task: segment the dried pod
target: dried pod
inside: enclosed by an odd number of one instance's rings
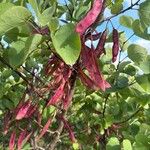
[[[81,35],[83,35],[88,28],[94,23],[101,12],[102,10],[103,5],[103,1],[101,0],[94,0],[92,8],[86,15],[76,26],[76,32],[77,32]]]
[[[18,148],[18,150],[21,150],[23,142],[26,136],[27,131],[25,130],[21,132],[19,136],[17,144]]]
[[[102,55],[101,54],[105,53],[105,48],[104,47],[106,40],[107,34],[107,30],[104,30],[100,38],[96,48],[95,50],[95,54],[98,58]]]
[[[9,143],[9,150],[14,150],[15,146],[16,133],[17,132],[13,131],[10,138]]]
[[[43,138],[43,136],[47,131],[49,127],[51,124],[51,119],[50,120],[49,118],[47,122],[40,133],[40,134],[36,139],[37,142],[42,136]]]
[[[29,100],[27,101],[21,106],[16,115],[16,119],[15,117],[16,120],[20,120],[24,118],[26,115],[26,114],[28,111],[31,105],[30,101]]]
[[[113,43],[112,54],[113,58],[112,56],[112,62],[115,62],[117,58],[119,51],[119,35],[117,30],[115,29],[113,29]]]

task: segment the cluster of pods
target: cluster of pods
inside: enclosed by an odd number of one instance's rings
[[[99,90],[104,91],[112,86],[104,79],[104,77],[101,72],[99,67],[98,60],[102,54],[105,54],[105,44],[107,37],[107,32],[106,28],[102,33],[94,33],[95,30],[91,27],[98,21],[99,16],[103,13],[105,0],[94,0],[91,8],[81,21],[76,24],[75,32],[77,32],[80,36],[81,41],[82,45],[81,52],[80,56],[76,63],[72,66],[67,65],[62,59],[54,54],[51,57],[45,67],[45,74],[51,77],[50,86],[49,90],[53,92],[50,97],[47,101],[45,107],[51,106],[52,105],[56,106],[61,104],[63,110],[67,110],[70,106],[74,91],[75,79],[79,78],[84,85],[90,89],[95,90]],[[21,120],[25,118],[29,118],[35,113],[38,106],[31,104],[33,103],[29,100],[22,103],[19,103],[17,107],[14,112],[16,120]],[[113,37],[112,58],[112,62],[116,61],[119,50],[119,40],[118,31],[115,29],[113,29]],[[28,133],[26,129],[19,134],[18,140],[18,150],[20,150],[22,146],[23,141],[27,141],[30,137],[32,133]],[[66,119],[62,116],[58,117],[63,121],[65,128],[67,128],[71,139],[74,143],[75,138],[71,129]],[[38,140],[44,135],[51,124],[53,120],[49,119],[43,128],[40,134],[36,139]],[[16,135],[15,130],[11,135],[9,145],[9,150],[13,150],[15,145]],[[99,40],[96,49],[93,45],[89,47],[85,44],[87,40],[96,41],[94,40]],[[7,114],[4,120],[5,128],[5,134],[9,127],[9,118]],[[88,73],[85,73],[85,69],[86,71]]]

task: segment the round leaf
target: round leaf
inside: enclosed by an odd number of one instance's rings
[[[128,139],[124,139],[126,140],[123,140],[123,149],[126,150],[132,150],[132,147],[131,143]]]
[[[132,17],[123,15],[124,16],[121,16],[119,21],[121,25],[122,25],[128,28],[132,28],[132,24],[134,20],[133,19]]]
[[[14,6],[12,7],[3,13],[0,17],[0,35],[2,35],[6,33],[8,31],[15,27],[17,27],[26,23],[27,21],[31,16],[30,12],[25,8],[21,6]]]
[[[146,59],[147,53],[146,49],[143,47],[139,45],[135,44],[131,44],[128,48],[128,57],[134,62],[139,65],[140,65],[140,63],[144,61]]]
[[[56,51],[62,58],[65,62],[66,64],[73,65],[77,60],[79,56],[81,48],[81,44],[79,35],[75,32],[74,27],[74,25],[72,24],[68,24],[63,26],[54,34],[56,35],[52,35],[52,40]]]

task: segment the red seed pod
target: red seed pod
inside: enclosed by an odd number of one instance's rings
[[[25,118],[27,118],[31,117],[34,112],[36,111],[37,107],[37,105],[31,105],[28,110],[25,116]]]
[[[95,50],[95,54],[98,58],[102,55],[101,54],[105,53],[105,49],[104,46],[106,41],[107,35],[107,30],[104,30],[100,38],[96,48]]]
[[[112,54],[113,58],[112,56],[112,62],[115,62],[117,58],[119,51],[119,35],[117,30],[115,29],[113,29],[113,43]]]
[[[64,91],[65,81],[63,81],[56,91],[55,92],[55,93],[49,100],[46,106],[52,105],[56,105],[62,97],[64,93]]]
[[[74,91],[72,86],[71,88],[70,82],[68,82],[65,87],[65,94],[63,98],[63,106],[64,110],[67,110],[69,107],[70,106],[73,95]]]
[[[15,143],[16,133],[17,132],[13,131],[10,138],[9,143],[9,150],[14,150],[15,146]]]
[[[63,122],[64,123],[64,127],[68,130],[69,136],[71,141],[74,143],[76,142],[76,140],[73,130],[72,131],[71,127],[66,119],[62,116],[60,118]]]
[[[51,124],[51,119],[48,119],[47,123],[45,125],[40,133],[40,134],[36,139],[37,142],[41,137],[43,137],[45,133],[46,133],[48,129]]]
[[[85,47],[84,51],[83,49],[81,54],[82,58],[83,64],[86,68],[88,71],[92,81],[94,82],[96,87],[97,87],[103,91],[107,90],[105,89],[111,86],[109,84],[107,81],[105,81],[99,69],[99,67],[98,63],[97,58],[93,50],[89,48]]]
[[[48,75],[52,75],[53,73],[57,68],[59,64],[59,62],[56,57],[56,56],[53,55],[49,60],[45,67],[45,74]]]
[[[4,129],[4,134],[6,135],[8,133],[9,127],[11,122],[12,114],[11,112],[7,112],[4,116],[4,121],[3,125]]]
[[[106,81],[105,81],[101,72],[100,71],[97,59],[97,57],[96,57],[94,52],[92,50],[91,52],[91,56],[93,67],[93,73],[91,74],[94,74],[90,77],[95,81],[95,84],[103,91],[107,90],[105,89],[108,88],[110,87],[110,84]]]
[[[82,83],[90,89],[97,90],[100,88],[96,87],[95,83],[85,74],[81,68],[79,68],[78,71],[79,75],[78,73],[80,79]]]
[[[29,100],[25,102],[20,108],[16,115],[16,119],[15,117],[16,120],[20,120],[24,118],[26,115],[26,114],[28,111],[31,105],[30,101]]]
[[[21,150],[23,142],[26,136],[27,131],[25,130],[21,132],[19,136],[17,144],[18,148],[18,150]]]
[[[75,28],[76,32],[77,32],[81,35],[83,35],[88,28],[94,23],[101,12],[102,10],[103,5],[103,1],[101,0],[94,0],[92,8],[82,20],[76,25],[76,30]]]

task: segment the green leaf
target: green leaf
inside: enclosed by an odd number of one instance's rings
[[[43,13],[38,15],[40,24],[42,25],[40,26],[45,26],[46,25],[50,22],[52,17],[53,17],[54,14],[56,9],[56,5],[55,4],[51,7],[50,7],[43,11]]]
[[[143,27],[138,19],[137,19],[133,22],[132,27],[135,34],[136,35],[144,39],[149,40],[150,40],[150,34],[148,34],[148,28],[145,28]]]
[[[128,78],[123,76],[119,76],[117,81],[117,85],[119,88],[123,88],[127,86],[128,86]]]
[[[10,65],[14,68],[16,68],[20,66],[26,59],[30,52],[31,52],[37,48],[37,47],[40,43],[42,39],[42,35],[33,35],[35,36],[31,36],[28,38],[26,39],[25,37],[25,41],[20,40],[19,42],[19,40],[15,42],[12,43],[11,47],[8,52],[8,57]]]
[[[126,140],[123,140],[123,149],[126,150],[132,150],[132,147],[131,143],[128,139],[124,139]]]
[[[36,14],[36,15],[40,14],[38,5],[37,0],[28,0],[29,4],[30,3]]]
[[[111,137],[108,142],[106,146],[106,150],[120,150],[120,146],[119,141],[116,137]]]
[[[118,2],[114,4],[113,4],[111,8],[111,13],[114,14],[118,14],[123,8],[123,4],[119,2]]]
[[[86,15],[84,14],[88,11],[86,10],[89,10],[89,6],[88,5],[86,6],[82,6],[75,8],[74,14],[73,15],[76,20],[80,20],[83,15]]]
[[[131,16],[126,16],[124,15],[120,17],[119,20],[120,24],[128,28],[132,28],[132,24],[134,20]]]
[[[124,71],[123,72],[131,76],[134,76],[136,73],[136,68],[132,65],[127,65],[124,69]]]
[[[49,28],[52,33],[53,33],[57,30],[59,26],[59,22],[58,19],[53,17],[53,19],[52,17],[49,23]]]
[[[27,21],[31,16],[30,12],[25,8],[20,6],[14,6],[12,7],[3,13],[0,17],[0,35],[6,34],[5,33],[13,28],[18,27],[18,26],[26,24]]]
[[[25,44],[25,47],[26,51],[32,52],[33,50],[37,49],[38,46],[38,44],[39,46],[42,41],[42,35],[36,34],[37,35],[30,36],[27,40]]]
[[[141,87],[146,91],[144,92],[150,93],[150,74],[148,75],[141,75],[137,77],[136,76],[136,80]]]
[[[140,68],[145,74],[149,74],[150,72],[150,55],[148,55],[146,59],[143,63],[141,63],[139,67],[140,67]]]
[[[141,63],[146,59],[147,53],[146,49],[143,47],[139,45],[135,44],[131,44],[128,48],[128,57],[134,62],[139,65],[141,64],[139,63]]]
[[[16,41],[18,42],[13,42],[12,45],[13,46],[9,49],[8,53],[8,57],[10,65],[15,68],[22,64],[25,58],[24,57],[24,50],[23,50],[25,46],[25,42],[23,41]]]
[[[81,45],[80,36],[75,32],[74,25],[72,24],[68,24],[63,26],[54,34],[56,35],[52,35],[52,40],[56,51],[62,58],[65,62],[66,64],[73,65],[77,60],[79,56],[81,49]]]
[[[73,149],[75,150],[79,150],[79,144],[77,143],[73,143]]]
[[[149,18],[150,14],[150,1],[148,0],[140,4],[139,10],[139,14],[141,23],[144,27],[149,27],[150,25],[150,16]]]
[[[11,3],[0,3],[0,16],[6,11],[12,7],[15,6]]]

